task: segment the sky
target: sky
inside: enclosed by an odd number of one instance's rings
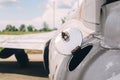
[[[61,19],[67,16],[70,11],[76,6],[77,6],[77,1],[79,0],[0,0],[0,30],[6,28],[4,27],[8,24],[11,24],[17,26],[18,28],[21,24],[32,25],[37,28],[40,29],[43,22],[47,22],[50,28],[57,27],[59,27],[61,24]],[[55,25],[54,27],[54,23],[55,21]]]

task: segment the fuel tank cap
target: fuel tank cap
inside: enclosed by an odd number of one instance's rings
[[[81,31],[79,29],[75,28],[69,28],[65,30],[64,30],[60,33],[58,35],[55,40],[55,46],[56,48],[61,54],[70,55],[72,50],[78,46],[81,46],[82,41],[83,37]]]

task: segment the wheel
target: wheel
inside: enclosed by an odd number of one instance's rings
[[[14,49],[8,48],[4,48],[0,53],[0,58],[3,58],[4,59],[9,57],[13,55],[14,53]]]
[[[50,40],[46,43],[44,51],[44,66],[48,74],[49,74],[49,45],[51,40]]]
[[[28,55],[27,55],[23,49],[17,49],[15,53],[15,58],[16,56],[17,61],[21,68],[22,67],[23,68],[28,67],[29,63]]]

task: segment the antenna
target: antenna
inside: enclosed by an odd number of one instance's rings
[[[79,0],[78,1],[78,9],[80,5],[79,3]]]
[[[53,26],[55,29],[55,0],[52,0],[53,4]]]

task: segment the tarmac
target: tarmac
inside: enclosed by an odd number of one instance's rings
[[[41,54],[28,54],[29,59],[30,63],[31,64],[27,67],[29,68],[21,68],[18,63],[17,63],[15,58],[14,55],[6,59],[0,59],[0,80],[49,80],[48,76],[44,68],[43,61],[43,55]]]

